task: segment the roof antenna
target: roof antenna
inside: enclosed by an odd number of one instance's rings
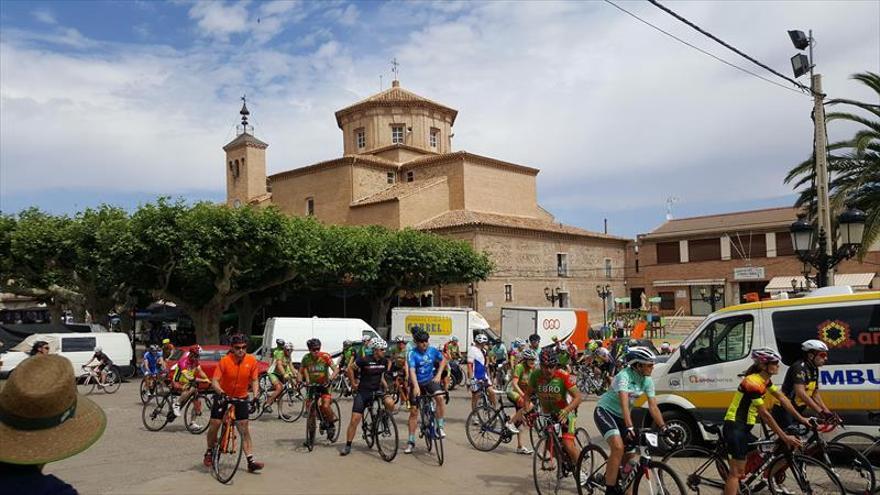
[[[392,68],[392,72],[394,75],[394,82],[397,82],[399,85],[399,64],[395,57],[394,57],[391,62]]]
[[[666,220],[668,221],[673,220],[673,216],[672,209],[674,204],[680,201],[680,198],[673,196],[669,196],[666,200]]]

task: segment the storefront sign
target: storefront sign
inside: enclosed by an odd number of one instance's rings
[[[740,268],[734,268],[734,280],[761,280],[765,279],[765,267],[742,267]]]

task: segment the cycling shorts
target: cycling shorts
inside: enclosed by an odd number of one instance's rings
[[[248,420],[250,406],[248,400],[239,400],[231,402],[236,411],[235,412],[236,421]],[[222,419],[227,409],[226,404],[221,404],[221,400],[215,400],[212,406],[211,411],[210,418],[218,420]]]
[[[419,387],[422,395],[427,395],[434,396],[442,393],[443,391],[442,386],[432,380],[423,383],[419,383]],[[412,407],[417,407],[417,401],[412,401]],[[409,395],[414,395],[411,390],[411,394]]]
[[[511,390],[506,393],[508,399],[517,409],[521,409],[525,406],[526,402],[526,397],[512,390]]]
[[[732,421],[725,421],[722,430],[722,438],[725,443],[728,452],[728,456],[732,459],[744,461],[749,453],[756,448],[748,444],[758,441],[757,437],[751,434],[752,426]]]
[[[285,383],[286,381],[283,374],[277,374],[273,372],[272,373],[268,373],[268,377],[270,381],[273,385],[279,383]]]
[[[352,413],[363,414],[364,411],[373,399],[374,391],[366,391],[358,390],[355,394],[353,398]]]
[[[145,376],[157,376],[162,371],[157,367],[159,366],[146,366],[146,365],[142,367]]]
[[[308,398],[311,399],[315,398],[316,396],[324,399],[324,398],[328,399],[332,398],[332,397],[326,385],[322,385],[315,387],[310,387],[308,390]]]
[[[488,389],[491,385],[489,380],[486,376],[485,378],[476,379],[470,387],[471,392],[475,394],[480,392],[482,388]]]
[[[594,411],[594,421],[603,437],[607,441],[610,437],[617,436],[623,437],[622,433],[628,429],[623,418],[602,407],[596,407]],[[635,444],[628,444],[624,438],[625,450],[628,453],[636,452],[637,449]]]

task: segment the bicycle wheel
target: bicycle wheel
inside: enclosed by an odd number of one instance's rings
[[[644,494],[653,495],[657,494],[670,495],[678,495],[688,493],[684,485],[679,477],[674,470],[664,463],[651,460],[647,462],[647,469],[640,469],[636,475],[633,485],[632,494]]]
[[[823,450],[816,449],[806,452],[807,455],[827,465],[837,475],[848,494],[859,494],[872,493],[876,487],[876,477],[874,469],[868,459],[857,450],[845,444],[828,442]]]
[[[208,428],[210,415],[210,405],[208,400],[201,395],[197,395],[189,400],[183,412],[184,423],[186,430],[193,434],[201,434]]]
[[[306,438],[305,442],[307,449],[311,452],[314,448],[316,437],[318,411],[317,410],[316,399],[313,399],[309,409],[309,412],[306,423]]]
[[[465,426],[466,430],[466,435],[469,442],[477,451],[488,452],[496,449],[502,440],[504,423],[498,414],[494,410],[481,408],[477,408],[468,415]]]
[[[364,410],[361,427],[363,438],[369,449],[373,447],[375,441],[373,405],[372,405]]]
[[[671,451],[663,457],[662,462],[681,475],[688,493],[695,494],[722,494],[729,469],[726,461],[710,450],[701,447],[691,446]]]
[[[93,393],[96,387],[96,378],[95,378],[89,374],[85,374],[77,379],[77,385],[78,393],[84,395]]]
[[[373,425],[374,440],[381,457],[385,461],[390,462],[396,457],[399,446],[399,435],[397,426],[393,416],[383,409],[378,414],[376,420]]]
[[[140,399],[144,405],[146,404],[152,394],[146,382],[146,377],[143,377],[140,383],[139,389]],[[154,388],[155,386],[155,378],[154,380]]]
[[[104,388],[104,392],[108,394],[112,394],[119,390],[122,380],[117,369],[114,367],[108,369],[106,375],[106,380]]]
[[[242,435],[237,423],[230,424],[224,423],[218,431],[218,439],[212,452],[212,470],[215,478],[221,483],[226,484],[231,481],[237,470],[241,460],[243,449],[241,442]]]
[[[256,401],[250,401],[248,404],[248,420],[254,421],[258,419],[263,415],[264,411],[264,406],[268,399],[268,393],[266,389],[262,389]]]
[[[767,468],[767,473],[775,473],[768,476],[768,488],[771,493],[776,494],[798,493],[807,495],[830,494],[842,494],[846,493],[841,481],[830,468],[821,462],[809,457],[796,454],[791,456],[791,462],[784,456],[778,456]]]
[[[282,421],[290,423],[295,422],[304,414],[304,400],[298,389],[287,389],[281,394],[276,402],[279,412],[279,416]]]
[[[854,448],[867,458],[869,462],[873,465],[876,471],[880,471],[880,437],[860,432],[847,432],[836,436],[829,443],[840,443],[848,445]]]
[[[541,438],[533,455],[533,477],[536,490],[538,495],[547,494],[556,494],[559,490],[559,484],[562,477],[561,468],[561,459],[557,457],[558,451],[557,446],[552,438]]]
[[[169,395],[155,395],[148,402],[143,405],[142,412],[142,421],[147,430],[152,431],[159,431],[169,422],[169,416],[172,412],[171,399]]]
[[[332,398],[330,406],[334,413],[336,419],[333,427],[332,436],[327,431],[327,438],[330,443],[336,442],[340,434],[341,416],[341,410],[338,402]]]
[[[529,432],[530,445],[531,445],[533,451],[535,451],[538,443],[540,439],[546,437],[546,429],[548,425],[548,418],[542,416],[538,416],[535,421]]]
[[[575,431],[575,438],[577,446],[579,450],[584,448],[586,446],[592,444],[588,433],[583,427],[578,427]]]
[[[438,460],[438,465],[442,466],[444,462],[444,453],[443,438],[439,435],[435,435],[434,441],[434,450]]]
[[[604,474],[607,461],[607,455],[603,449],[596,445],[590,444],[582,448],[577,461],[575,473],[584,473],[580,476],[585,476],[586,480],[580,480],[581,482],[577,484],[579,495],[590,494],[603,494],[605,491],[605,483]]]

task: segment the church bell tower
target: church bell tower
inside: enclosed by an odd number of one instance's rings
[[[236,126],[237,130],[237,137],[224,146],[227,190],[227,205],[234,207],[244,206],[255,200],[262,198],[267,194],[267,183],[265,153],[268,144],[253,136],[253,127],[248,122],[249,111],[246,105],[246,97],[242,96],[243,105],[240,111],[241,119],[241,125]]]

